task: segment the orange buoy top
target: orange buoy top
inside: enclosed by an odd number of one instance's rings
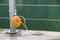
[[[14,28],[19,28],[17,27],[21,26],[21,22],[22,24],[21,19],[22,18],[17,17],[19,16],[14,16],[13,18],[12,16],[11,23]]]

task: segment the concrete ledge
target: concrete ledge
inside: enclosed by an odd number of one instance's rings
[[[43,31],[31,30],[19,30],[17,34],[9,34],[5,33],[10,29],[0,29],[0,40],[60,40],[60,32],[55,32],[47,31]]]

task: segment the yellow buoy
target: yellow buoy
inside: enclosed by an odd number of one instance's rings
[[[14,28],[19,28],[17,27],[21,26],[21,18],[17,17],[19,16],[14,16],[13,18],[12,16],[11,23]]]

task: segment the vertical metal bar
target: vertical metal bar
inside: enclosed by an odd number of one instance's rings
[[[9,10],[10,22],[10,33],[16,33],[16,28],[13,27],[11,23],[11,19],[15,14],[16,16],[16,9],[15,0],[9,0]]]

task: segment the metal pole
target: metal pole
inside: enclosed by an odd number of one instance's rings
[[[16,16],[16,9],[15,0],[9,0],[9,10],[10,22],[10,33],[16,33],[16,28],[14,28],[11,24],[11,19],[15,14]]]

